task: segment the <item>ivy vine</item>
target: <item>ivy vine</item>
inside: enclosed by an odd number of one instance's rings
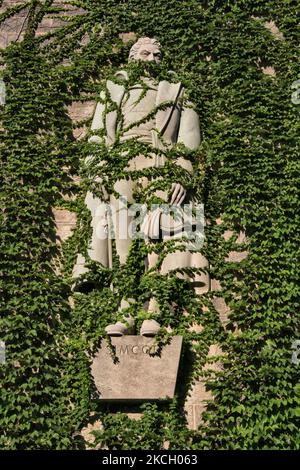
[[[85,442],[80,430],[100,418],[103,427],[95,432],[94,445],[111,449],[197,449],[300,449],[299,414],[300,404],[299,365],[292,362],[292,343],[299,338],[298,190],[299,107],[291,102],[292,83],[299,78],[299,24],[296,0],[221,0],[147,1],[142,6],[138,0],[73,0],[60,4],[51,0],[31,0],[8,7],[0,14],[0,25],[22,11],[27,12],[24,27],[17,40],[1,51],[1,77],[5,81],[6,103],[0,109],[1,189],[0,338],[6,344],[6,363],[1,365],[0,447],[4,449],[77,449],[92,445]],[[174,272],[168,276],[144,273],[144,259],[148,248],[139,240],[135,240],[125,268],[116,263],[110,271],[90,261],[91,276],[99,287],[84,295],[72,292],[72,269],[78,252],[86,252],[90,237],[90,215],[84,204],[86,189],[97,190],[89,175],[100,167],[86,167],[84,158],[92,152],[100,165],[103,159],[108,162],[103,174],[109,190],[124,171],[127,159],[121,159],[118,142],[112,151],[88,142],[89,130],[82,139],[74,139],[74,132],[80,128],[90,129],[91,118],[73,123],[66,110],[74,102],[98,101],[106,80],[115,76],[115,72],[127,66],[128,53],[133,41],[124,41],[125,32],[159,38],[165,52],[158,78],[167,76],[171,69],[189,92],[189,98],[195,105],[201,121],[202,143],[196,154],[190,154],[195,170],[194,180],[188,181],[183,174],[170,174],[191,187],[205,204],[206,238],[202,253],[210,262],[209,275],[220,283],[221,289],[196,297],[188,282],[177,278]],[[113,409],[99,403],[89,371],[91,354],[117,311],[120,300],[125,293],[138,299],[132,308],[139,322],[144,319],[142,305],[154,291],[160,304],[162,324],[185,338],[177,397],[169,404],[143,404],[141,420],[131,420],[123,408]],[[197,430],[188,429],[183,405],[193,385],[198,379],[205,380],[213,396]],[[67,209],[77,214],[77,225],[71,237],[61,245],[57,241],[53,207]],[[44,18],[62,20],[57,28],[43,35],[35,34]],[[216,306],[215,297],[223,299],[230,309],[228,322],[222,322]],[[240,263],[227,260],[231,251],[249,253]],[[221,357],[207,358],[211,344],[218,344],[223,352]],[[141,74],[140,66],[133,64],[128,68],[133,81]],[[128,143],[129,156],[141,150],[138,143]],[[267,25],[275,21],[281,35],[272,33]],[[167,157],[175,158],[183,151],[178,146]],[[220,368],[203,368],[207,362],[219,362]],[[246,234],[246,242],[238,244],[237,237],[241,232]],[[112,292],[110,285],[118,278],[118,293]],[[233,234],[229,239],[223,235],[228,229]],[[147,194],[141,194],[141,201],[147,201]],[[171,313],[169,306],[172,301],[176,306]],[[80,14],[71,14],[76,7]]]

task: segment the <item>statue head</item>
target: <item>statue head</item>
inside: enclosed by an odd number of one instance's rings
[[[162,56],[160,43],[154,38],[142,37],[131,47],[129,55],[129,61],[136,60],[140,60],[149,62],[152,61],[159,63],[161,60]]]

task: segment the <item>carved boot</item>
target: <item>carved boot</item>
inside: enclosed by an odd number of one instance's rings
[[[149,337],[153,337],[154,336],[158,333],[160,329],[160,325],[156,320],[152,319],[146,319],[148,320],[144,320],[141,326],[140,333],[141,336]],[[157,316],[159,313],[159,306],[155,297],[151,297],[149,301],[149,303],[147,311],[149,316]]]
[[[148,337],[152,337],[156,335],[159,331],[160,329],[160,325],[157,321],[152,319],[153,320],[144,320],[141,327],[140,331],[140,335],[143,336]]]
[[[134,320],[130,317],[129,317],[125,319],[126,323],[125,322],[123,323],[119,321],[114,324],[112,324],[108,325],[105,329],[106,333],[110,336],[118,337],[131,334],[133,333],[134,325]]]

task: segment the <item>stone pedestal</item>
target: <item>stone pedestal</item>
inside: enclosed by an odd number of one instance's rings
[[[169,344],[163,345],[160,349],[155,343],[155,339],[141,336],[124,336],[122,337],[112,337],[111,340],[113,346],[114,352],[110,348],[106,340],[102,341],[100,349],[97,352],[92,364],[92,373],[99,396],[100,400],[110,402],[147,401],[166,400],[174,397],[177,376],[182,344],[182,336],[176,336],[172,337]]]

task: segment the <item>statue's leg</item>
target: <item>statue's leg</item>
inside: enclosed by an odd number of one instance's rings
[[[121,265],[125,265],[132,241],[130,230],[131,225],[133,221],[133,216],[129,212],[128,204],[132,204],[134,202],[133,197],[133,193],[135,185],[135,181],[130,180],[120,180],[115,183],[114,188],[119,194],[119,198],[112,195],[110,199],[112,211],[112,215],[116,249]]]
[[[191,266],[192,254],[188,251],[182,251],[178,250],[167,254],[162,263],[159,270],[159,273],[166,276],[172,271]],[[159,307],[156,299],[153,297],[149,300],[148,312],[155,316],[155,315],[159,314]],[[159,255],[153,252],[148,255],[148,270],[153,269],[158,261]],[[191,280],[191,278],[185,273],[179,273],[179,272],[175,274],[177,277],[182,279]],[[171,236],[167,238],[164,238],[164,241],[170,240]]]
[[[159,319],[159,306],[156,298],[153,295],[149,300],[147,308],[148,319],[144,320],[141,326],[140,334],[144,336],[154,336],[158,333],[160,329],[160,325],[157,320]],[[158,261],[159,255],[153,251],[150,251],[147,257],[147,271],[153,270],[153,273],[157,272],[156,266]],[[163,190],[156,190],[155,193],[156,196],[164,201],[168,201],[168,194]],[[144,189],[146,187],[149,185],[149,181],[146,177],[140,178],[140,183]],[[152,244],[154,248],[153,242],[149,241],[147,242],[150,249]],[[146,163],[150,166],[149,158]]]
[[[111,207],[111,222],[113,227],[116,250],[121,265],[125,265],[126,263],[132,241],[131,235],[129,230],[134,217],[130,215],[128,204],[132,204],[133,202],[134,181],[130,180],[120,180],[115,183],[114,188],[119,195],[118,197],[111,195],[110,199]],[[119,308],[119,312],[122,312],[121,320],[109,325],[104,329],[109,336],[121,336],[132,333],[134,328],[134,320],[130,315],[126,314],[126,310],[135,299],[122,298]]]
[[[157,301],[155,297],[151,297],[149,301],[148,308],[148,313],[152,316],[159,314],[159,307]],[[159,255],[153,251],[148,254],[148,265],[147,267],[148,271],[155,268],[159,258]],[[149,244],[149,247],[151,247],[151,244]],[[155,272],[155,270],[152,271]]]
[[[86,196],[85,201],[86,205],[91,212],[92,216],[92,237],[88,254],[91,260],[96,261],[103,265],[105,267],[109,267],[108,254],[108,248],[107,225],[107,203],[104,202],[90,192],[88,192]]]

